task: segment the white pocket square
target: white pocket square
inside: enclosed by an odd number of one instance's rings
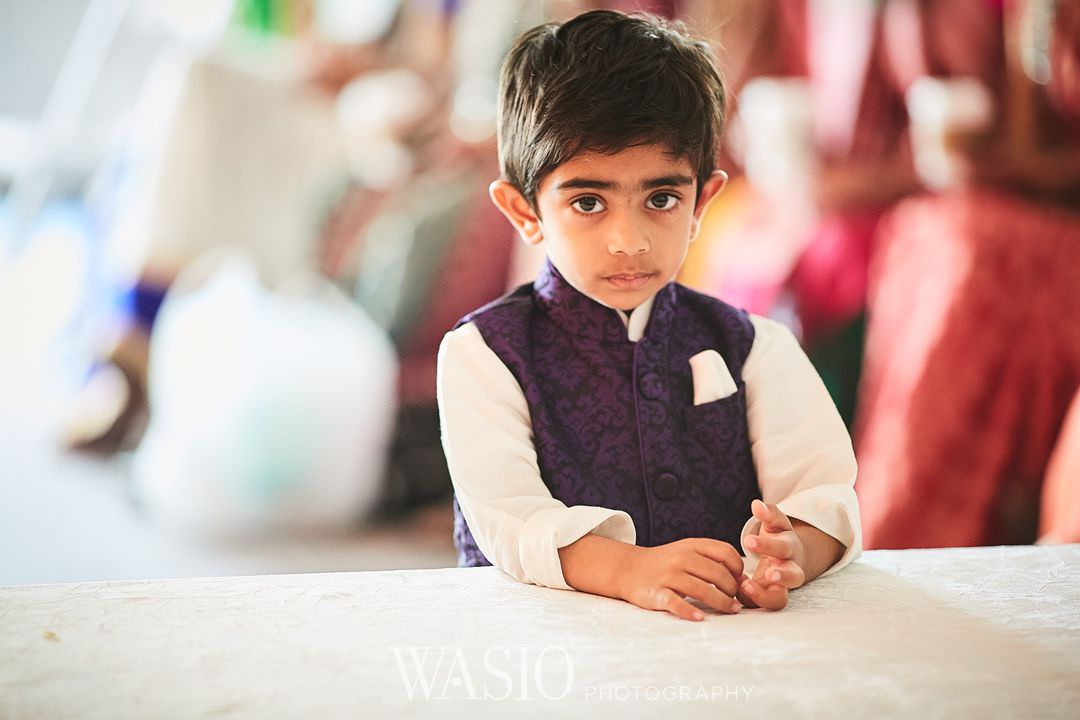
[[[692,374],[693,394],[693,401],[695,406],[724,398],[736,392],[737,388],[725,362],[719,353],[714,350],[705,350],[693,356],[689,359]]]

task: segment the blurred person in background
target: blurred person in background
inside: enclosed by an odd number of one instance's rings
[[[132,464],[132,494],[152,518],[206,534],[348,525],[369,512],[383,478],[393,414],[397,362],[385,331],[316,276],[318,238],[328,207],[348,176],[347,147],[332,98],[319,91],[318,76],[318,31],[333,27],[326,42],[348,41],[377,51],[397,14],[397,2],[368,3],[348,14],[328,4],[248,0],[191,7],[165,1],[144,6],[176,31],[152,65],[128,137],[101,173],[91,197],[105,227],[104,264],[119,306],[97,338],[101,354],[69,408],[65,437],[71,447],[105,453],[137,447]],[[213,14],[197,39],[187,35],[202,10]],[[148,398],[154,410],[146,421]]]
[[[344,147],[331,102],[308,87],[295,36],[313,23],[308,4],[249,0],[215,2],[217,19],[196,38],[189,37],[192,14],[172,2],[147,3],[173,33],[151,66],[126,139],[106,162],[91,191],[90,200],[103,220],[107,281],[115,297],[115,311],[99,332],[97,359],[66,420],[65,438],[70,447],[107,454],[136,445],[144,422],[150,333],[172,281],[201,254],[218,247],[241,247],[253,257],[263,282],[272,286],[297,267],[314,268],[315,242],[324,207],[347,176]]]
[[[867,548],[1033,542],[1042,477],[1048,472],[1041,536],[1070,537],[1049,529],[1078,514],[1052,499],[1070,496],[1063,468],[1071,466],[1076,433],[1062,433],[1048,471],[1046,464],[1077,386],[1076,325],[1066,322],[1076,302],[1075,197],[1080,160],[1077,154],[1077,5],[1074,1],[1005,3],[938,0],[835,3],[815,0],[786,0],[747,6],[725,18],[722,10],[710,20],[722,52],[733,53],[740,114],[726,140],[733,162],[745,168],[748,184],[736,174],[725,196],[711,208],[684,274],[691,284],[794,326],[847,422],[856,426]],[[859,384],[868,306],[870,325],[864,381]]]
[[[1037,539],[1076,541],[1078,520],[1076,456],[1076,418],[1064,422],[1080,387],[1080,326],[1072,320],[1080,310],[1080,111],[1080,4],[1074,0],[1026,0],[1014,2],[938,2],[899,4],[893,20],[898,88],[907,91],[915,168],[923,185],[934,191],[903,203],[881,222],[870,299],[871,313],[857,443],[866,545],[872,548],[931,547],[1027,543]]]
[[[358,309],[346,307],[316,280],[317,240],[326,209],[348,175],[345,146],[332,99],[316,90],[305,49],[316,47],[315,26],[326,21],[309,3],[248,0],[189,7],[167,2],[146,2],[141,9],[173,31],[150,67],[127,137],[101,170],[88,200],[101,219],[107,288],[116,297],[110,316],[94,324],[90,337],[98,353],[86,381],[67,408],[63,435],[70,447],[106,454],[133,448],[131,492],[143,511],[156,521],[205,534],[348,524],[369,511],[385,465],[397,363],[385,333]],[[336,19],[335,32],[362,46],[378,45],[394,17],[397,3],[367,3],[364,11]]]
[[[494,139],[496,70],[521,14],[540,16],[537,3],[467,0],[456,2],[420,0],[359,4],[325,0],[316,4],[241,2],[234,13],[239,22],[261,34],[297,36],[288,71],[295,88],[281,102],[297,106],[328,104],[337,126],[296,131],[295,109],[273,142],[267,132],[235,135],[269,107],[244,87],[261,83],[259,76],[229,84],[218,80],[218,56],[180,64],[180,90],[160,164],[146,219],[123,233],[145,253],[133,272],[127,325],[92,376],[70,429],[71,445],[107,453],[137,444],[142,432],[137,421],[152,369],[147,366],[150,331],[173,280],[210,247],[249,241],[264,282],[271,287],[288,267],[314,266],[349,294],[388,334],[401,361],[395,394],[400,410],[391,425],[388,470],[380,485],[380,509],[391,514],[449,495],[450,484],[439,439],[435,394],[435,360],[439,339],[465,311],[496,297],[507,288],[513,232],[487,198],[485,185],[497,172]],[[322,163],[322,180],[303,188],[296,173],[305,163]],[[304,224],[291,238],[281,238],[282,213]],[[334,191],[344,177],[332,174],[347,167],[349,180],[344,192]],[[298,143],[291,160],[284,159],[294,137]],[[110,399],[100,388],[107,382],[115,391]],[[278,216],[262,217],[269,206],[278,210]],[[279,65],[263,71],[283,72]]]

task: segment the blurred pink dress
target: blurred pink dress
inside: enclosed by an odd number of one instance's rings
[[[934,547],[1029,543],[1035,540],[1042,477],[1068,408],[1080,381],[1080,216],[998,192],[979,190],[913,199],[903,204],[883,222],[880,259],[874,270],[857,449],[860,467],[858,485],[866,548]]]
[[[1028,543],[1036,539],[1043,479],[1061,429],[1080,382],[1080,222],[1075,196],[1052,204],[1012,192],[977,187],[961,191],[911,198],[883,219],[877,236],[878,252],[871,271],[870,314],[856,444],[860,467],[858,484],[866,548],[896,548]],[[1072,68],[1048,88],[1047,98],[1056,110],[1057,137],[1076,143],[1076,120],[1080,115],[1076,75],[1080,5],[1074,0],[1061,1],[1053,63]],[[1000,50],[996,61],[987,55],[984,67],[1001,73]],[[951,41],[944,44],[957,53],[965,46]],[[1058,456],[1074,456],[1059,447]]]

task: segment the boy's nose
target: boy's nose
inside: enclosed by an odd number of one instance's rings
[[[631,256],[646,252],[649,248],[649,241],[644,232],[632,221],[616,222],[611,228],[608,238],[608,249],[610,254],[622,254]]]

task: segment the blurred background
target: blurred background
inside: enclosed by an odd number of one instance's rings
[[[534,25],[598,7],[645,11],[680,20],[713,45],[729,85],[728,124],[720,163],[733,180],[710,209],[680,278],[686,284],[791,326],[816,366],[855,438],[866,548],[1080,542],[1080,0],[630,0],[623,2],[491,0],[0,0],[0,584],[453,566],[449,480],[439,441],[434,377],[438,343],[459,317],[533,277],[542,258],[519,241],[487,199],[486,185],[499,174],[494,134],[498,67],[514,36]]]

